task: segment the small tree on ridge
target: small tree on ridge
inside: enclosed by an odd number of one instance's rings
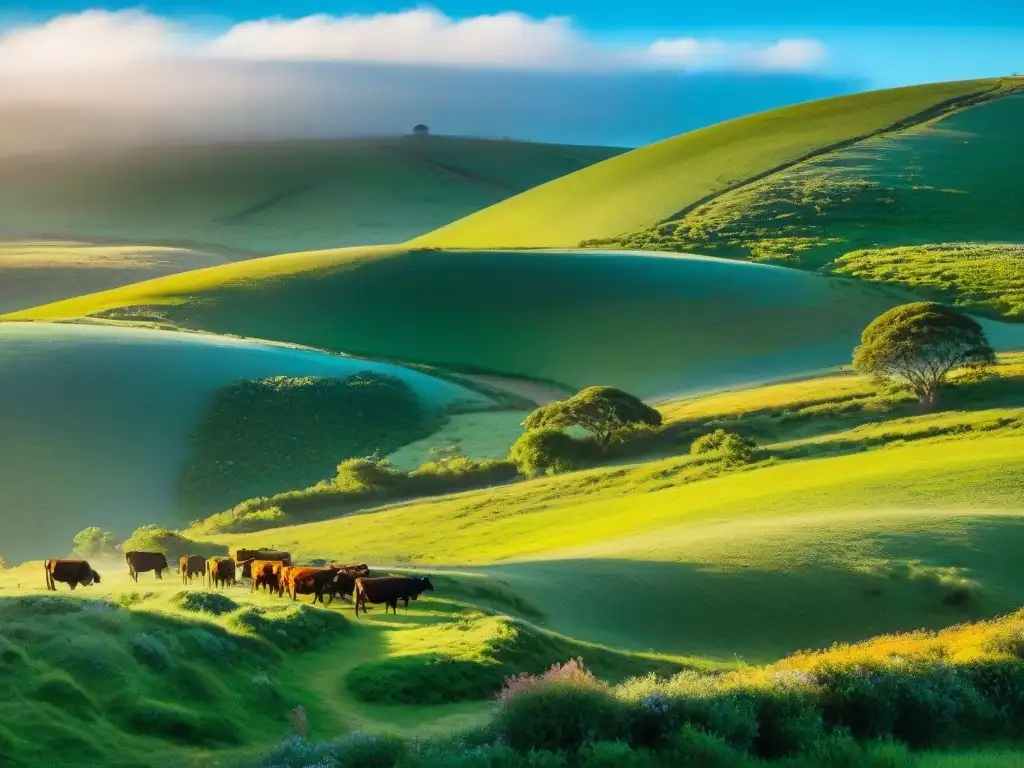
[[[661,414],[636,397],[617,388],[605,386],[591,386],[567,399],[553,402],[530,413],[523,424],[528,430],[545,428],[562,429],[575,426],[585,429],[591,433],[602,453],[608,449],[617,432],[630,425],[645,424],[652,427],[661,425]]]
[[[949,307],[933,302],[916,302],[893,308],[876,318],[863,332],[860,346],[855,349],[853,364],[857,371],[881,381],[895,381],[908,385],[923,405],[931,405],[936,402],[940,388],[952,370],[964,367],[981,368],[995,363],[996,358],[981,326],[974,320]]]

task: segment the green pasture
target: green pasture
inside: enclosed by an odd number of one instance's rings
[[[0,242],[0,313],[11,312],[170,274],[223,263],[228,260],[219,254],[188,249],[142,245],[100,245],[78,242],[44,242],[38,241]]]
[[[7,323],[0,326],[0,418],[3,427],[3,458],[0,462],[0,513],[4,529],[0,550],[9,560],[66,555],[72,535],[87,526],[99,525],[125,535],[144,522],[184,523],[179,500],[181,474],[193,451],[192,436],[217,390],[233,381],[279,375],[345,377],[366,369],[396,375],[412,386],[424,403],[433,408],[489,406],[489,399],[462,387],[400,367],[297,349],[201,335],[87,325]]]
[[[796,165],[722,195],[679,217],[617,240],[624,247],[695,252],[781,264],[806,269],[825,268],[838,274],[902,286],[991,316],[1019,318],[1021,270],[1019,218],[1022,196],[1018,180],[1021,170],[1016,146],[1024,110],[1024,96],[1010,96],[961,110],[936,121],[868,139]]]
[[[686,660],[621,652],[543,632],[530,625],[484,614],[446,585],[387,618],[379,608],[355,620],[350,603],[337,600],[328,610],[309,608],[307,595],[295,602],[249,591],[248,583],[211,593],[197,581],[183,588],[176,572],[157,580],[151,572],[131,583],[123,560],[95,561],[103,582],[71,592],[59,584],[57,596],[43,591],[42,563],[32,562],[0,572],[0,693],[0,745],[25,768],[80,765],[133,766],[237,764],[292,734],[288,711],[299,705],[307,709],[311,739],[326,739],[357,728],[421,739],[481,726],[492,714],[489,702],[507,675],[541,671],[554,662],[580,656],[612,681],[656,671],[667,674],[682,668]]]
[[[547,181],[620,153],[621,149],[440,137],[423,138],[335,139],[162,145],[7,157],[0,160],[0,238],[41,238],[179,245],[199,249],[227,249],[236,258],[299,250],[404,241]]]
[[[415,246],[448,248],[506,248],[573,247],[585,240],[613,238],[653,226],[711,197],[835,146],[852,142],[896,125],[914,123],[933,117],[963,102],[995,98],[1013,85],[1014,81],[978,80],[877,91],[811,102],[755,114],[691,132],[632,151],[541,186],[413,240]]]
[[[687,456],[600,469],[388,508],[314,524],[212,539],[234,547],[268,541],[306,557],[336,556],[441,569],[458,566],[524,597],[547,626],[569,635],[618,647],[714,657],[772,658],[796,649],[920,626],[937,626],[1014,608],[1020,603],[1020,570],[1015,553],[1021,544],[1020,505],[1024,444],[1018,420],[954,438],[948,435],[848,455],[770,462],[757,468],[716,474]],[[966,604],[947,605],[948,591],[964,585],[972,594]],[[829,608],[842,600],[841,613]]]
[[[86,316],[144,322],[290,342],[358,355],[453,369],[508,374],[551,382],[572,390],[595,384],[614,385],[648,398],[796,375],[847,363],[864,327],[881,312],[908,299],[900,290],[810,275],[799,271],[704,257],[591,251],[523,252],[397,251],[381,248],[279,256],[178,275],[9,315],[9,319],[67,319]],[[1020,330],[1012,345],[1024,345]]]
[[[874,282],[899,285],[937,300],[952,303],[967,311],[1017,320],[1024,319],[1024,245],[985,245],[974,243],[952,243],[854,251],[839,258],[830,266],[833,274],[853,277]]]

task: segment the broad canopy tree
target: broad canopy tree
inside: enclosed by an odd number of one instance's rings
[[[893,308],[876,318],[863,332],[860,346],[855,349],[853,364],[857,371],[883,381],[895,381],[909,386],[923,405],[935,404],[939,390],[949,373],[957,368],[970,367],[978,368],[993,364],[996,358],[981,326],[971,318],[949,307],[933,302],[916,302]]]
[[[592,434],[600,450],[605,452],[618,432],[627,427],[640,425],[659,426],[662,420],[661,414],[638,398],[617,388],[606,386],[591,386],[567,399],[553,402],[530,413],[523,424],[528,430],[548,428],[563,429],[574,426],[583,428]]]

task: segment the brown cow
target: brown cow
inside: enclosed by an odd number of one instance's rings
[[[334,593],[330,591],[330,587],[339,571],[332,568],[325,568],[301,566],[291,566],[283,569],[280,590],[281,594],[289,594],[294,601],[298,594],[310,594],[314,595],[313,603],[319,602],[324,603],[323,597],[325,592],[330,592],[332,600]]]
[[[230,586],[236,584],[236,566],[233,559],[226,557],[212,557],[207,562],[207,574],[210,586]]]
[[[351,574],[356,578],[366,578],[370,576],[370,570],[367,564],[344,564],[332,562],[327,564],[328,567],[338,571],[344,571]]]
[[[250,563],[251,580],[251,592],[263,587],[270,591],[268,592],[281,594],[281,577],[283,569],[290,566],[282,560],[254,560],[245,562]]]
[[[184,555],[179,560],[179,571],[181,575],[183,584],[187,584],[192,580],[193,576],[198,576],[202,579],[205,575],[206,569],[206,559],[200,556],[196,556]]]
[[[382,603],[386,604],[385,615],[389,606],[397,614],[397,600],[403,600],[407,609],[410,599],[416,600],[422,592],[435,590],[429,578],[425,577],[411,577],[389,576],[376,578],[358,578],[355,582],[355,613],[358,618],[360,606],[367,612],[366,602],[378,604]]]
[[[291,555],[289,552],[268,550],[254,550],[241,549],[236,550],[234,559],[237,566],[241,567],[241,578],[251,578],[251,563],[255,560],[278,560],[283,562],[287,565],[291,565]]]
[[[355,593],[355,583],[357,579],[362,577],[355,571],[337,570],[334,578],[328,586],[327,591],[330,596],[331,602],[337,596],[347,599]]]
[[[67,583],[73,591],[79,583],[85,586],[95,583],[100,583],[100,574],[91,568],[90,564],[83,560],[73,560],[49,559],[44,562],[46,584],[48,591],[56,591],[55,581]]]
[[[154,571],[157,578],[162,580],[162,574],[163,570],[169,570],[168,562],[165,555],[160,552],[145,552],[131,551],[124,554],[129,568],[129,572],[132,579],[137,582],[139,573]]]

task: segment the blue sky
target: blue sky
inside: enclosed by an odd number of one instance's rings
[[[843,3],[824,0],[733,0],[727,3],[679,0],[438,0],[434,3],[400,0],[150,0],[144,3],[79,0],[9,0],[0,7],[0,108],[17,103],[123,115],[144,104],[152,125],[164,125],[199,105],[221,127],[220,120],[274,130],[387,132],[429,116],[442,132],[632,146],[757,110],[860,90],[1024,72],[1024,0],[862,0]],[[281,99],[291,100],[286,121]]]

